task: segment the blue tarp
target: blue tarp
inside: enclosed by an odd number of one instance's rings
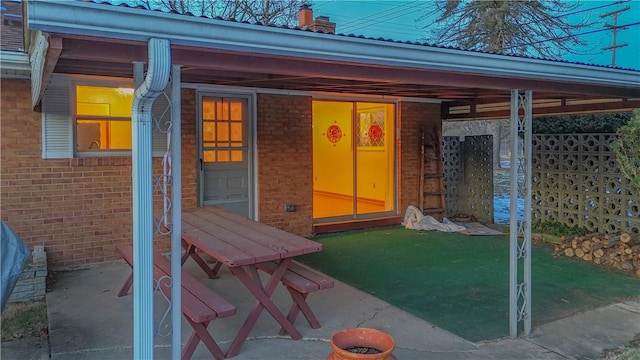
[[[0,250],[1,260],[0,264],[1,268],[1,310],[3,311],[14,287],[30,254],[28,247],[4,222],[1,222],[0,244],[1,248]]]

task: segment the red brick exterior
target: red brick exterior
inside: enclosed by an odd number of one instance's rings
[[[14,1],[2,1],[1,4],[5,9],[0,12],[1,19],[0,24],[0,49],[8,51],[23,51],[24,47],[23,38],[22,3]]]
[[[51,268],[71,267],[114,260],[119,258],[114,251],[115,244],[131,243],[132,229],[131,196],[131,157],[110,157],[49,160],[42,159],[41,114],[30,108],[30,81],[3,79],[1,89],[1,172],[0,187],[1,219],[15,231],[29,246],[45,245]],[[304,236],[312,235],[313,230],[312,207],[312,98],[307,96],[257,94],[257,168],[259,221]],[[399,103],[399,119],[400,139],[398,143],[399,199],[398,214],[402,215],[407,206],[417,204],[418,195],[420,123],[425,121],[434,126],[440,126],[440,107],[436,104],[410,103]],[[197,149],[196,124],[196,91],[185,88],[182,92],[182,175],[183,208],[196,207],[197,185],[196,153]],[[167,238],[157,240],[156,249],[167,252],[170,246]],[[284,204],[293,204],[297,209],[293,212],[284,212]],[[154,172],[160,172],[160,158],[154,161]]]
[[[1,218],[31,248],[35,245],[44,245],[49,258],[49,266],[53,268],[68,267],[113,260],[119,258],[114,251],[114,245],[131,242],[132,231],[131,194],[131,157],[110,157],[49,160],[42,159],[41,114],[30,109],[30,81],[3,79],[1,87],[1,175],[0,184]],[[195,159],[195,91],[184,89],[183,94],[183,154],[183,187],[184,207],[194,207],[196,186],[195,173]],[[158,250],[163,251],[169,248],[166,240],[161,240],[157,245]],[[160,159],[155,159],[154,168],[156,173],[160,171]]]
[[[181,109],[182,135],[181,139],[182,151],[182,202],[182,208],[192,208],[197,206],[197,164],[196,160],[197,152],[197,133],[196,129],[197,123],[197,106],[196,91],[192,89],[183,89],[181,92],[182,101],[181,102]]]
[[[312,97],[258,94],[257,101],[257,137],[259,221],[303,236],[312,235],[312,171],[313,167],[312,146]],[[284,204],[292,204],[296,206],[296,212],[284,212]]]
[[[398,165],[400,177],[399,192],[399,214],[404,216],[404,212],[409,205],[420,207],[419,200],[419,180],[422,175],[422,169],[420,169],[420,157],[421,127],[423,123],[429,127],[437,127],[441,134],[442,124],[440,113],[440,104],[405,102],[399,103],[399,116],[400,140],[398,146]]]

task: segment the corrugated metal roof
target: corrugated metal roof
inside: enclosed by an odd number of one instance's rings
[[[75,1],[91,2],[97,4],[123,7],[148,11],[152,11],[187,16],[216,20],[240,23],[257,26],[261,26],[274,27],[288,30],[320,33],[329,36],[334,36],[364,39],[391,43],[412,45],[451,50],[482,54],[487,54],[507,56],[517,58],[547,61],[561,63],[591,66],[596,67],[633,71],[640,72],[640,69],[617,67],[576,61],[572,61],[560,59],[554,59],[532,56],[508,54],[507,53],[483,51],[472,49],[465,49],[457,47],[437,45],[425,42],[411,41],[403,41],[380,37],[371,37],[350,33],[351,34],[339,33],[329,33],[320,31],[316,31],[283,25],[264,24],[258,22],[238,21],[234,19],[226,19],[218,16],[212,17],[203,15],[199,16],[189,13],[181,13],[174,11],[166,11],[159,9],[149,9],[141,5],[132,5],[125,3],[115,4],[109,1],[89,0],[77,0]]]

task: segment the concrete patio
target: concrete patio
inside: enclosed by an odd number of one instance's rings
[[[370,327],[389,332],[396,340],[395,356],[399,359],[599,359],[602,350],[627,345],[640,330],[640,299],[603,307],[535,328],[530,337],[472,343],[394,307],[389,304],[336,280],[334,288],[310,295],[309,302],[323,326],[319,329],[311,329],[302,317],[297,320],[296,325],[303,335],[303,339],[295,341],[285,336],[278,336],[279,326],[270,316],[263,314],[236,359],[325,359],[331,351],[329,340],[334,332],[351,327]],[[49,345],[42,338],[3,343],[2,359],[49,359],[57,360],[94,359],[123,359],[132,357],[132,315],[133,305],[132,296],[118,298],[116,294],[131,269],[122,262],[116,262],[81,270],[57,273],[51,290],[47,295],[49,330]],[[208,328],[223,350],[227,349],[253,303],[253,299],[246,289],[225,269],[218,280],[207,280],[201,270],[190,260],[185,267],[237,307],[237,315],[213,321]],[[156,359],[170,359],[170,336],[156,338]],[[285,311],[290,304],[290,298],[284,289],[280,288],[274,294],[276,303]],[[200,344],[194,355],[193,359],[210,359],[212,355]],[[182,336],[184,342],[191,333],[191,329],[183,319]]]

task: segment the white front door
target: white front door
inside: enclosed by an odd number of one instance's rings
[[[250,159],[249,114],[249,97],[201,94],[199,98],[200,110],[199,135],[199,206],[216,206],[247,217],[252,217],[252,180],[250,176],[251,163]]]

